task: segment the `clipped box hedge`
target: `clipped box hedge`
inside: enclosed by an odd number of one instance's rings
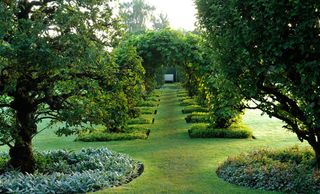
[[[159,101],[154,102],[156,101],[143,101],[137,104],[139,105],[137,106],[142,107],[157,107],[159,105]]]
[[[152,118],[148,118],[141,117],[137,118],[131,119],[126,123],[130,125],[139,124],[151,124],[153,123],[153,119]]]
[[[196,100],[189,98],[190,99],[185,99],[180,102],[180,106],[184,106],[197,105],[197,104]]]
[[[200,106],[198,105],[190,105],[192,106],[188,106],[184,108],[183,108],[182,112],[183,114],[187,114],[195,112],[208,112],[208,109]]]
[[[156,109],[152,107],[139,107],[140,113],[143,114],[154,114]]]
[[[126,127],[125,132],[119,133],[110,133],[103,130],[83,131],[79,133],[77,138],[74,140],[77,141],[90,142],[109,141],[133,140],[136,139],[147,139],[149,135],[151,130],[148,128],[143,127],[139,126],[128,126],[130,127]]]
[[[209,121],[209,114],[205,112],[194,112],[194,113],[187,115],[185,119],[187,123],[208,123]]]
[[[207,124],[199,124],[191,127],[188,131],[190,137],[193,138],[251,138],[252,136],[252,130],[247,127],[243,125],[234,125],[229,128],[224,129],[218,128],[212,128]]]

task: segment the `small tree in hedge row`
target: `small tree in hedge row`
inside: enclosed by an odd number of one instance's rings
[[[278,118],[286,123],[285,128],[290,130],[296,134],[300,141],[306,140],[315,151],[318,170],[320,166],[320,80],[320,7],[320,1],[315,0],[307,1],[263,0],[259,1],[251,0],[230,0],[226,1],[212,0],[196,0],[201,25],[205,30],[207,37],[214,49],[214,55],[224,77],[236,85],[240,92],[247,100],[251,100],[256,105],[252,108],[260,109],[269,115]]]
[[[124,42],[117,47],[113,52],[115,58],[115,62],[119,65],[119,69],[120,73],[118,79],[121,80],[128,104],[128,113],[131,118],[137,117],[139,113],[135,110],[136,104],[140,102],[145,91],[143,78],[145,74],[145,71],[142,65],[142,59],[137,53],[136,49],[131,45]]]
[[[110,128],[117,128],[123,124],[127,115],[127,100],[122,88],[122,81],[118,79],[119,71],[118,65],[114,63],[106,48],[112,46],[119,35],[120,31],[117,22],[117,18],[113,17],[112,10],[109,6],[109,1],[95,0],[88,1],[40,0],[31,1],[21,0],[17,1],[0,1],[0,138],[1,144],[10,146],[10,165],[24,172],[32,172],[36,169],[32,149],[32,138],[38,133],[37,124],[44,119],[50,119],[51,123],[58,122],[63,122],[66,126],[59,129],[58,133],[67,135],[74,132],[84,124],[103,124]]]

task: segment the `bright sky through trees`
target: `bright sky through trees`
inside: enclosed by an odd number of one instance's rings
[[[169,17],[171,27],[177,29],[184,29],[190,31],[194,30],[194,24],[196,21],[196,16],[195,18],[196,11],[195,6],[193,0],[144,0],[148,3],[155,6],[157,10],[157,12],[163,12],[168,14],[168,19]],[[127,2],[131,0],[129,0],[120,0],[120,2]]]

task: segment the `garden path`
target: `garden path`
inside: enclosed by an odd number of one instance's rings
[[[226,159],[229,154],[239,153],[240,144],[247,144],[250,149],[250,140],[204,139],[190,139],[186,130],[191,126],[185,123],[184,116],[181,111],[183,107],[179,106],[177,95],[178,88],[173,83],[163,86],[160,104],[157,115],[148,140],[137,140],[118,143],[114,142],[106,145],[113,150],[130,154],[134,158],[143,162],[145,166],[145,170],[141,177],[139,177],[130,183],[117,188],[107,189],[97,193],[135,193],[140,194],[144,193],[148,194],[157,193],[244,193],[248,194],[253,193],[269,193],[240,187],[229,184],[220,179],[216,176],[215,171],[219,163]]]

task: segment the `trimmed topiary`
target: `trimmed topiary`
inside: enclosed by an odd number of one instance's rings
[[[315,165],[315,157],[313,151],[309,148],[301,149],[297,147],[293,147],[288,149],[276,150],[264,149],[253,151],[249,153],[245,153],[238,156],[228,158],[222,165],[218,167],[217,172],[218,176],[228,182],[242,186],[265,190],[278,191],[288,193],[320,193],[320,171],[314,171]]]
[[[72,193],[83,193],[96,191],[104,188],[118,186],[129,182],[141,174],[143,170],[143,166],[141,162],[135,161],[128,156],[123,154],[113,152],[105,148],[99,149],[83,149],[79,152],[76,153],[63,150],[42,152],[35,153],[37,171],[33,174],[24,174],[20,172],[8,169],[1,169],[1,171],[6,171],[0,175],[0,193],[24,193],[28,194],[49,193],[63,193],[67,194]],[[0,157],[2,161],[3,159],[8,160],[9,157],[7,153],[2,153]]]
[[[190,137],[193,138],[248,138],[252,137],[252,130],[243,125],[233,125],[229,128],[213,128],[208,124],[199,124],[191,127],[188,131]]]

